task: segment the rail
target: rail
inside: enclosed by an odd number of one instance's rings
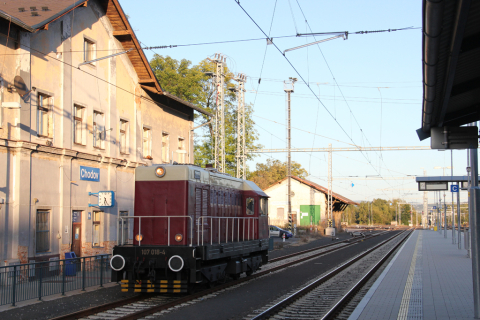
[[[142,235],[141,230],[141,222],[142,218],[148,219],[159,218],[167,218],[167,228],[168,232],[167,236],[168,240],[167,241],[167,245],[170,246],[170,219],[173,218],[188,218],[190,221],[190,235],[194,234],[193,233],[193,220],[191,216],[123,216],[118,218],[122,223],[121,225],[123,226],[123,220],[126,219],[139,219],[139,225],[138,232],[141,236]],[[124,228],[122,228],[122,245],[124,242]],[[190,237],[190,242],[189,246],[193,246],[193,237],[194,236]],[[138,245],[141,246],[141,241],[142,240],[138,241]]]
[[[48,261],[14,265],[0,267],[0,305],[10,304],[15,307],[16,302],[34,299],[42,300],[42,297],[60,293],[65,296],[65,292],[80,289],[84,292],[86,287],[98,285],[102,288],[105,283],[110,282],[110,274],[109,253],[100,255],[59,260],[52,260]]]
[[[228,221],[232,219],[232,233],[231,242],[235,242],[234,237],[235,219],[239,222],[237,225],[237,229],[238,241],[240,241],[240,221],[243,220],[242,235],[242,241],[245,241],[245,221],[247,221],[248,228],[247,237],[247,241],[250,240],[250,229],[252,234],[252,239],[254,238],[255,226],[255,220],[260,219],[257,217],[227,217],[205,216],[197,218],[197,244],[202,246],[204,243],[204,225],[205,219],[210,219],[210,244],[213,244],[213,219],[218,219],[219,222],[223,219],[226,219],[225,238],[226,243],[228,243],[228,238],[229,226]],[[221,223],[218,224],[218,243],[221,244]],[[250,228],[250,221],[253,221],[251,230]],[[200,243],[200,234],[201,232],[201,244]],[[200,225],[203,230],[200,231]]]

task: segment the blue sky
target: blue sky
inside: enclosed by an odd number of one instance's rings
[[[271,45],[267,47],[265,40],[208,45],[190,46],[144,51],[149,59],[156,53],[178,59],[188,59],[195,64],[217,52],[227,56],[227,63],[231,71],[245,73],[249,77],[246,84],[246,102],[254,104],[254,117],[262,144],[267,148],[286,148],[286,101],[282,81],[292,77],[300,78],[292,95],[292,146],[300,148],[321,147],[349,147],[351,143],[363,146],[429,146],[430,140],[420,142],[415,131],[421,125],[422,79],[422,30],[412,30],[367,34],[350,34],[347,40],[338,39],[286,53],[287,57],[321,100],[320,103],[285,58]],[[274,43],[282,50],[315,41],[312,37],[275,38],[282,36],[309,32],[302,10],[313,32],[380,30],[422,26],[422,10],[420,1],[371,1],[241,0],[240,4],[267,34],[274,38]],[[165,1],[143,1],[119,0],[138,38],[144,46],[177,45],[265,37],[234,0],[197,1],[193,0]],[[442,175],[444,171],[433,168],[450,166],[450,152],[423,151],[355,152],[338,152],[333,154],[333,177],[348,179],[334,181],[334,191],[354,200],[390,199],[400,197],[412,202],[421,202],[421,195],[414,180],[389,180],[388,177],[405,177],[409,175],[423,175],[423,169],[427,170],[427,175]],[[327,153],[292,153],[292,159],[302,164],[311,175],[308,179],[327,187]],[[466,151],[454,151],[453,156],[454,175],[464,175],[466,166]],[[286,154],[277,153],[259,156],[248,165],[253,170],[256,162],[264,162],[269,156],[286,162]],[[380,174],[386,180],[352,180],[351,176],[366,177]],[[257,87],[265,54],[261,85]],[[317,136],[293,128],[297,128],[321,135]],[[462,200],[467,199],[463,191]]]

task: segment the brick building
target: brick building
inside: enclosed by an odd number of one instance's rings
[[[174,161],[185,163],[193,163],[193,110],[209,114],[201,109],[169,94],[162,89],[120,5],[117,0],[100,0],[80,1],[62,0],[40,1],[17,0],[0,4],[0,50],[1,55],[0,80],[1,104],[0,115],[0,265],[63,258],[65,252],[74,251],[80,256],[110,253],[120,229],[129,231],[131,226],[118,224],[118,216],[133,215],[134,201],[134,167]],[[101,198],[107,206],[98,207],[99,191],[113,191],[113,200]],[[96,61],[91,61],[114,53],[119,55]]]

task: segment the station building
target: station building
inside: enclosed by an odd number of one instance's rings
[[[193,163],[193,122],[194,110],[208,114],[203,110],[164,91],[159,84],[118,0],[96,0],[82,1],[62,0],[40,1],[7,1],[0,6],[0,219],[0,266],[13,264],[63,259],[65,252],[74,251],[78,257],[108,253],[116,243],[119,230],[132,230],[128,224],[119,225],[117,217],[133,215],[134,201],[134,171],[136,167],[168,162]],[[101,60],[91,61],[115,53],[121,54]],[[109,191],[100,198],[98,191]],[[99,207],[99,197],[103,205]]]
[[[318,225],[326,220],[326,209],[328,205],[328,189],[321,186],[311,181],[294,176],[291,176],[291,200],[292,222],[298,226],[303,226]],[[288,223],[288,204],[287,200],[288,188],[288,182],[286,177],[265,189],[264,192],[270,196],[268,208],[270,220],[270,224],[282,227]],[[336,193],[332,192],[333,212],[336,227],[340,225],[340,221],[341,215],[348,205],[357,205],[359,204]]]

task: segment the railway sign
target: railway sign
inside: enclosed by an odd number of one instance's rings
[[[453,192],[459,192],[459,186],[457,185],[451,185],[450,187],[450,191]]]
[[[418,190],[421,191],[436,191],[443,190],[448,191],[448,182],[438,181],[420,181],[422,182],[418,182]]]

